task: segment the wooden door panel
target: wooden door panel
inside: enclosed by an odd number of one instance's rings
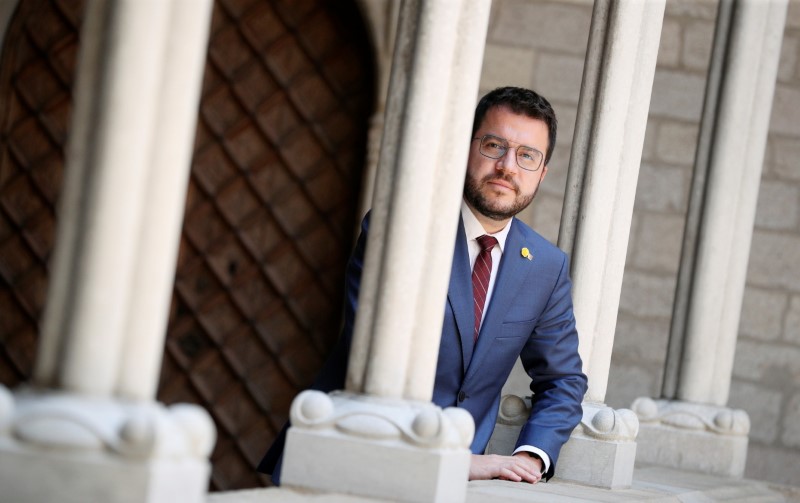
[[[166,403],[191,402],[203,405],[216,421],[219,439],[213,454],[212,489],[225,490],[263,485],[266,481],[253,468],[286,418],[293,395],[309,384],[339,333],[344,265],[353,241],[354,221],[364,162],[367,123],[373,100],[372,56],[361,18],[352,2],[237,0],[215,2],[198,124],[158,399]],[[0,382],[12,387],[28,379],[32,373],[55,233],[55,208],[61,185],[83,1],[21,0],[10,24],[3,47],[0,76],[3,141],[0,154]]]

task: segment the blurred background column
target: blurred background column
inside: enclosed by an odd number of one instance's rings
[[[719,7],[684,237],[661,399],[640,398],[632,405],[642,424],[639,445],[639,461],[715,474],[738,477],[744,473],[750,424],[747,412],[726,408],[728,399],[758,195],[788,1],[722,0]]]

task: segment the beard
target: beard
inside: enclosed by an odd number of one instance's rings
[[[473,208],[483,215],[493,220],[500,221],[513,217],[527,207],[532,201],[538,191],[539,186],[530,194],[522,194],[518,185],[511,177],[501,174],[489,174],[479,181],[467,173],[464,190],[464,198]],[[504,205],[499,200],[486,195],[483,191],[492,189],[486,189],[487,184],[494,180],[502,180],[512,186],[516,195],[512,202]]]

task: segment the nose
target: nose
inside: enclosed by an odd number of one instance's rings
[[[516,171],[518,167],[516,157],[516,150],[513,148],[508,148],[504,155],[497,160],[496,165],[496,169],[507,172],[512,173]]]

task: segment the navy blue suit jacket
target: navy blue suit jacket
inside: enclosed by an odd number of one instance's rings
[[[457,406],[469,411],[475,421],[476,430],[471,449],[473,453],[483,453],[495,426],[501,390],[519,356],[531,380],[532,412],[520,435],[516,446],[529,445],[542,449],[552,460],[546,478],[552,476],[560,449],[582,416],[581,403],[587,384],[578,353],[578,340],[573,313],[567,255],[526,225],[515,218],[508,234],[489,306],[482,325],[477,343],[473,343],[474,321],[471,271],[463,223],[459,223],[447,300],[445,306],[441,340],[432,402],[441,407]],[[325,391],[343,389],[356,310],[369,222],[369,214],[362,223],[362,231],[346,271],[345,320],[343,333],[312,388]],[[258,467],[259,471],[272,474],[277,483],[285,432],[285,428]],[[529,260],[521,255],[522,248],[527,248],[533,258]]]

